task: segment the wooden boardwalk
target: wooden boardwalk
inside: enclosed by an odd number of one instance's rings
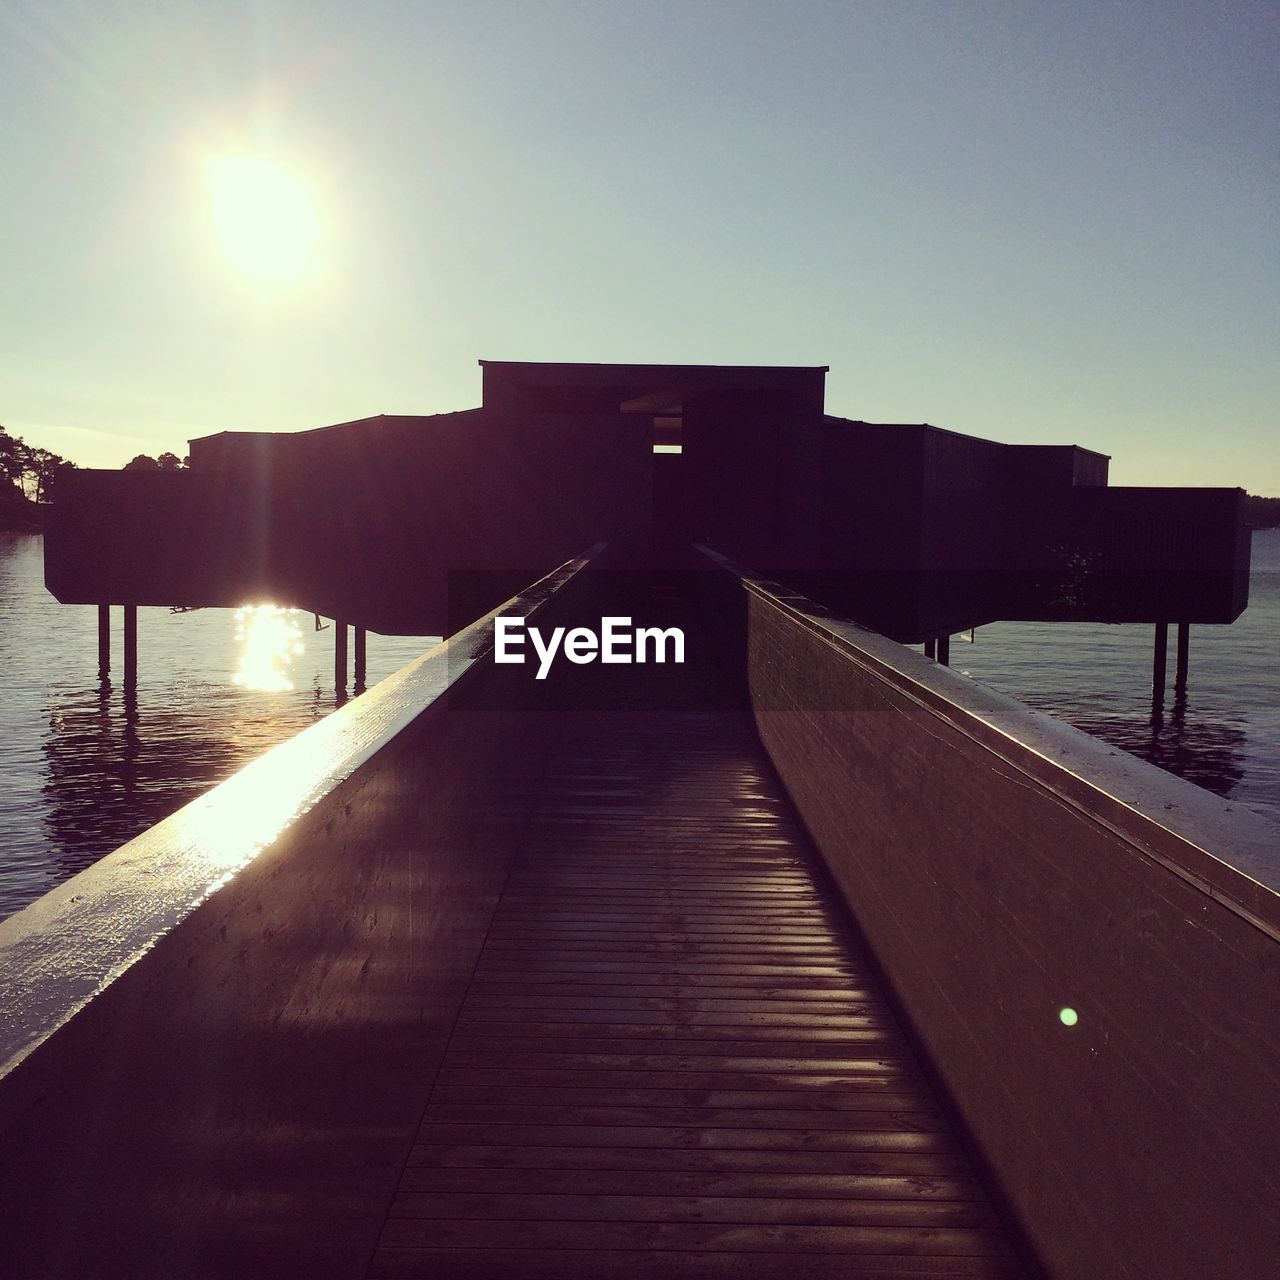
[[[882,999],[843,917],[814,871],[814,855],[741,712],[619,711],[572,715],[495,918],[369,1272],[371,1277],[485,1278],[1021,1276],[1010,1245]]]

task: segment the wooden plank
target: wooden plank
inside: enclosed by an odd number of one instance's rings
[[[645,1022],[585,1020],[563,1022],[460,1020],[454,1032],[453,1047],[479,1047],[496,1039],[532,1050],[572,1048],[577,1053],[588,1043],[607,1042],[618,1044],[620,1048],[594,1051],[630,1053],[648,1043],[651,1052],[738,1053],[805,1055],[839,1049],[856,1056],[893,1052],[900,1045],[891,1026],[868,1019],[843,1019],[844,1026],[748,1023],[709,1023],[670,1014],[668,1022]]]
[[[669,1003],[666,1008],[626,1008],[604,1003],[595,1008],[545,1004],[530,1008],[467,1006],[460,1018],[459,1029],[471,1036],[623,1036],[647,1035],[662,1039],[673,1034],[700,1038],[783,1039],[828,1041],[844,1039],[850,1046],[865,1044],[876,1034],[897,1044],[895,1029],[879,1012],[856,1012],[869,1006],[849,1006],[845,1009],[819,1006],[800,1013],[764,1007],[757,1003],[700,1010],[684,1003]]]
[[[610,1008],[620,999],[624,1008],[628,1001],[689,1002],[722,1002],[737,1003],[745,1000],[768,1001],[823,1002],[838,1005],[851,1001],[862,1003],[871,999],[874,992],[869,985],[850,986],[842,982],[811,982],[788,986],[779,986],[769,981],[737,980],[731,985],[718,985],[702,982],[687,982],[680,978],[674,980],[609,982],[604,980],[567,980],[536,984],[535,989],[519,981],[476,976],[472,980],[469,999],[477,1004],[492,1004],[496,1001],[513,1002],[522,1007],[533,1007],[531,1002],[542,1000],[557,1001],[569,998],[587,997],[591,1003],[608,998]]]
[[[788,1056],[776,1056],[759,1053],[749,1057],[745,1053],[695,1054],[678,1052],[608,1053],[513,1050],[500,1042],[497,1047],[478,1050],[451,1047],[446,1053],[445,1064],[455,1068],[484,1068],[499,1060],[507,1070],[607,1070],[739,1073],[770,1072],[811,1072],[817,1069],[830,1070],[890,1072],[900,1069],[905,1077],[910,1057],[903,1050],[903,1058],[895,1062],[886,1055],[866,1057],[856,1056],[838,1047],[808,1046],[809,1051]]]
[[[678,979],[619,981],[589,977],[579,982],[558,983],[541,990],[531,990],[527,984],[508,984],[499,978],[475,976],[464,1009],[466,1016],[555,1009],[679,1013],[735,1014],[746,1011],[772,1015],[793,1014],[803,1017],[879,1017],[883,1008],[866,980],[842,987],[777,986],[771,983],[706,989],[705,984],[683,987]]]
[[[589,1105],[645,1108],[645,1113],[658,1118],[673,1109],[689,1108],[705,1112],[732,1112],[744,1109],[760,1115],[772,1110],[788,1114],[799,1111],[809,1113],[855,1110],[926,1110],[917,1091],[894,1092],[881,1087],[844,1086],[837,1090],[788,1091],[780,1088],[767,1090],[617,1089],[582,1087],[527,1087],[436,1084],[430,1101],[434,1115],[443,1107],[459,1105],[505,1105],[525,1107]]]
[[[647,1252],[640,1257],[630,1250],[546,1250],[532,1254],[528,1250],[385,1246],[379,1250],[368,1273],[370,1280],[490,1280],[518,1277],[522,1280],[693,1280],[797,1280],[796,1262],[786,1254],[742,1253],[708,1250]],[[904,1277],[933,1280],[1014,1280],[1024,1274],[1016,1261],[1006,1258],[977,1257],[955,1258],[850,1255],[838,1254],[808,1254],[805,1259],[805,1273],[847,1280],[899,1280]]]
[[[564,1249],[632,1249],[642,1254],[655,1250],[766,1251],[795,1256],[811,1253],[875,1254],[929,1254],[949,1256],[1007,1256],[1010,1250],[997,1233],[989,1229],[914,1227],[869,1227],[828,1224],[815,1226],[567,1220],[548,1222],[500,1219],[435,1219],[425,1222],[409,1218],[390,1217],[381,1238],[389,1246],[508,1248],[527,1250]]]
[[[861,1161],[858,1172],[794,1172],[754,1169],[740,1170],[619,1169],[596,1167],[541,1167],[537,1181],[537,1194],[625,1195],[854,1198],[863,1196],[910,1200],[922,1195],[937,1199],[980,1201],[984,1195],[967,1170],[942,1156],[922,1154],[887,1154]],[[401,1191],[481,1191],[528,1194],[531,1180],[525,1167],[455,1164],[411,1167],[405,1171]]]
[[[712,975],[764,977],[775,979],[804,977],[808,975],[845,979],[856,976],[853,970],[835,965],[808,966],[800,963],[747,964],[724,961],[680,961],[675,958],[665,962],[658,959],[632,962],[615,959],[580,961],[549,959],[529,959],[518,965],[511,962],[482,959],[477,968],[477,973],[487,977],[523,974],[646,974],[660,976]]]
[[[391,1216],[400,1219],[503,1219],[519,1221],[641,1222],[863,1226],[993,1227],[995,1220],[991,1209],[979,1195],[961,1196],[944,1180],[874,1178],[850,1179],[845,1196],[827,1198],[813,1197],[711,1195],[697,1186],[697,1177],[687,1177],[666,1193],[652,1191],[611,1194],[606,1187],[594,1191],[581,1183],[565,1193],[456,1188],[456,1183],[476,1180],[455,1178],[455,1188],[447,1190],[403,1190],[393,1203]]]
[[[877,1148],[883,1141],[911,1134],[948,1131],[946,1124],[936,1113],[924,1111],[907,1113],[859,1112],[856,1127],[812,1129],[774,1129],[751,1127],[596,1125],[563,1123],[511,1125],[425,1121],[418,1137],[422,1144],[500,1145],[508,1141],[527,1146],[691,1148],[716,1148],[744,1150],[858,1151]]]
[[[568,1087],[629,1087],[708,1090],[731,1089],[850,1089],[879,1086],[899,1088],[907,1081],[919,1082],[907,1072],[870,1064],[864,1069],[834,1071],[824,1068],[789,1071],[693,1071],[685,1069],[643,1070],[587,1068],[573,1069],[514,1069],[498,1065],[456,1067],[446,1062],[436,1077],[439,1083],[487,1084],[514,1087],[545,1085]]]
[[[885,1171],[887,1162],[910,1158],[925,1163],[928,1174],[940,1173],[932,1160],[958,1160],[950,1134],[944,1130],[933,1133],[866,1133],[859,1144],[842,1151],[656,1146],[519,1146],[519,1134],[509,1134],[504,1144],[448,1144],[436,1142],[413,1147],[405,1171],[419,1167],[494,1167],[544,1171],[553,1169],[718,1172],[865,1174]]]
[[[587,1029],[540,1039],[537,1035],[475,1034],[462,1027],[455,1027],[447,1060],[455,1066],[463,1054],[489,1056],[500,1052],[513,1067],[565,1062],[569,1058],[599,1060],[631,1058],[638,1054],[652,1065],[657,1058],[706,1063],[758,1065],[762,1058],[746,1055],[768,1055],[770,1061],[837,1062],[874,1054],[887,1061],[889,1053],[897,1047],[893,1037],[882,1031],[845,1032],[836,1037],[795,1038],[800,1033],[792,1031],[785,1040],[764,1030],[719,1029],[723,1034],[701,1034],[678,1026],[666,1029],[667,1034],[611,1034],[607,1029],[597,1034]]]
[[[618,956],[641,957],[653,954],[693,959],[704,956],[735,957],[759,960],[777,956],[790,962],[795,958],[812,959],[824,962],[848,964],[843,949],[827,943],[794,942],[778,938],[756,941],[727,938],[686,938],[669,934],[663,940],[621,939],[582,939],[576,938],[507,940],[490,938],[486,950],[486,959],[510,957],[520,961],[529,956],[563,956],[569,959]]]
[[[539,1105],[524,1101],[517,1103],[447,1103],[433,1097],[430,1113],[434,1123],[461,1124],[551,1126],[654,1126],[740,1129],[749,1125],[754,1130],[810,1131],[820,1129],[846,1131],[884,1128],[878,1124],[864,1127],[857,1123],[862,1112],[835,1110],[741,1108],[719,1109],[707,1107],[656,1107],[651,1104],[629,1105],[576,1105],[563,1101]],[[902,1107],[902,1094],[887,1095],[899,1106],[869,1107],[865,1110],[917,1117],[934,1117],[939,1113]]]
[[[508,1029],[523,1034],[535,1029],[539,1034],[560,1034],[567,1028],[628,1027],[656,1032],[679,1028],[780,1030],[837,1031],[887,1026],[885,1015],[863,1012],[869,1005],[853,1005],[838,1014],[769,1010],[756,1007],[700,1008],[680,1005],[659,1011],[647,1006],[629,1010],[598,1002],[585,1005],[554,1008],[505,1007],[493,1010],[467,1002],[460,1023],[474,1030],[482,1028],[498,1033]],[[659,1012],[668,1015],[665,1019],[654,1018]]]

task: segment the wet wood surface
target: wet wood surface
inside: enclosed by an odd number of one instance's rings
[[[814,870],[814,855],[744,716],[733,711],[618,711],[572,715],[493,922],[369,1272],[371,1277],[734,1277],[1021,1276],[1010,1244],[880,994],[843,916]]]

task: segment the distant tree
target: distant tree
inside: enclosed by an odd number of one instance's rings
[[[22,440],[9,434],[4,428],[0,427],[0,475],[15,483],[20,483],[26,466],[27,447]]]
[[[182,468],[183,462],[173,452],[166,452],[159,455],[156,461],[158,469],[162,471],[174,471]]]
[[[51,451],[39,448],[29,448],[25,478],[27,495],[38,503],[48,501],[51,489],[56,482],[58,471],[73,465],[59,455]]]
[[[1251,527],[1258,528],[1280,527],[1280,497],[1267,497],[1246,495],[1245,503],[1246,521]]]
[[[55,500],[58,487],[66,473],[78,469],[78,464],[64,459],[59,458],[49,471],[43,480],[38,501],[51,502]]]
[[[0,476],[17,486],[24,496],[30,500],[39,503],[48,501],[51,487],[59,470],[74,465],[52,451],[29,445],[19,437],[12,435],[0,427]]]
[[[154,471],[160,469],[160,465],[156,458],[141,454],[136,456],[123,466],[123,470],[148,471]]]

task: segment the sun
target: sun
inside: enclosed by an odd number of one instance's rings
[[[205,179],[213,228],[224,253],[235,266],[249,276],[266,281],[285,281],[299,275],[315,255],[320,229],[318,213],[307,187],[293,174],[269,160],[239,153],[212,158],[205,166]]]

